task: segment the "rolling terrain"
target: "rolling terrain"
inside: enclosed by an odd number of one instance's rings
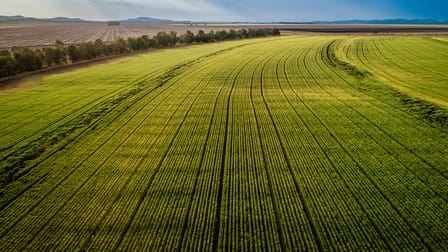
[[[447,125],[448,45],[444,38],[381,36],[286,36],[282,37],[227,42],[159,51],[47,77],[36,87],[0,91],[1,128],[0,143],[2,186],[0,200],[0,243],[2,250],[138,250],[227,251],[231,250],[280,251],[361,251],[444,251],[448,249],[448,150]]]

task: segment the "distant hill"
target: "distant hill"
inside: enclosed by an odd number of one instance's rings
[[[124,20],[123,20],[120,22],[127,23],[174,23],[174,21],[165,19],[159,19],[148,17],[138,17],[136,18],[131,18]]]
[[[129,18],[124,20],[120,20],[117,22],[126,23],[193,23],[191,24],[197,23],[201,24],[208,23],[217,23],[224,24],[222,23],[241,24],[251,24],[249,23],[258,24],[412,24],[416,25],[421,24],[448,24],[448,20],[422,19],[404,19],[364,20],[345,20],[327,21],[291,22],[225,22],[209,21],[203,22],[175,21],[167,19],[160,19],[148,17],[139,17],[135,18]],[[27,17],[19,15],[14,16],[0,16],[0,22],[23,21],[32,21],[53,22],[60,23],[93,22],[100,22],[98,21],[86,20],[79,18],[58,17],[52,18],[41,18]]]
[[[41,18],[27,17],[19,15],[15,15],[17,16],[0,16],[0,22],[5,21],[3,22],[14,21],[35,21],[54,22],[58,23],[77,22],[99,22],[97,21],[86,20],[79,18],[58,17],[50,18]],[[165,19],[159,19],[148,17],[139,17],[135,18],[130,18],[125,20],[121,20],[118,22],[125,23],[174,23],[176,22],[171,20]]]
[[[67,22],[92,22],[78,18],[56,17],[52,18],[39,18],[20,16],[22,15],[17,15],[15,16],[0,16],[0,22],[17,21],[33,21],[52,22],[62,23]]]
[[[74,18],[60,17],[54,17],[56,18],[44,19],[44,20],[56,22],[89,22],[89,21],[78,18]]]
[[[0,16],[0,21],[15,21],[29,19],[29,18],[19,15],[15,15],[17,16]]]

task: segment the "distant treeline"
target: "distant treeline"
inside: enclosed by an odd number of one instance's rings
[[[100,57],[124,54],[158,48],[166,48],[181,45],[188,45],[198,43],[206,43],[230,40],[276,36],[281,35],[278,29],[262,28],[264,29],[251,29],[211,31],[207,33],[201,30],[196,34],[189,31],[179,36],[176,32],[160,32],[151,38],[146,35],[136,38],[129,38],[125,40],[121,38],[111,43],[106,43],[99,39],[94,42],[88,42],[70,45],[64,45],[63,41],[57,40],[54,46],[41,49],[33,50],[27,47],[13,47],[9,50],[4,50],[0,51],[0,77],[6,77],[25,72],[33,71],[57,65],[68,64]]]
[[[119,26],[120,24],[120,22],[118,21],[109,21],[108,24],[110,26]]]

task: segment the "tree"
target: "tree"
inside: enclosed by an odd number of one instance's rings
[[[245,29],[240,29],[242,30],[238,30],[237,33],[238,37],[241,39],[249,38],[249,34],[247,30]]]
[[[16,73],[16,62],[14,58],[11,55],[7,56],[2,56],[4,55],[0,56],[0,77],[5,77],[13,75]]]
[[[276,36],[280,36],[281,34],[279,29],[275,28],[273,28],[273,34],[271,35]]]
[[[45,60],[45,56],[41,49],[38,49],[34,51],[35,58],[36,62],[36,67],[37,65],[38,69],[42,69],[44,66]]]
[[[188,30],[187,30],[185,34],[181,35],[180,40],[181,43],[186,44],[191,44],[195,41],[195,37],[194,33]]]
[[[147,49],[144,39],[142,37],[138,37],[136,40],[136,45],[138,51],[139,49],[139,51]]]
[[[154,38],[156,40],[157,46],[161,48],[166,47],[170,44],[170,35],[169,35],[165,32],[158,32]]]
[[[169,35],[169,46],[175,46],[177,44],[178,40],[177,33],[173,31],[171,31]]]
[[[128,47],[130,51],[137,51],[138,49],[138,44],[136,39],[131,37],[130,36],[127,40],[127,47]]]
[[[0,52],[0,56],[12,57],[12,56],[9,50],[1,50]]]
[[[55,41],[55,45],[54,54],[55,52],[54,58],[54,62],[57,64],[67,63],[67,59],[66,54],[67,56],[66,49],[64,44],[61,40],[57,40]]]
[[[217,31],[215,34],[215,36],[216,40],[221,41],[223,41],[227,39],[228,35],[226,30],[220,30],[222,31]]]
[[[43,64],[42,59],[38,56],[40,55],[36,55],[34,51],[27,47],[13,47],[11,50],[13,55],[16,62],[16,68],[17,72],[31,71],[41,69]]]
[[[147,35],[143,35],[141,38],[141,42],[143,43],[143,47],[145,50],[155,46],[153,46],[151,40]]]
[[[55,49],[51,47],[47,48],[44,48],[43,50],[45,57],[45,62],[47,66],[51,66],[56,63],[56,56]]]
[[[249,38],[252,38],[257,37],[257,33],[256,29],[250,29],[248,30]]]
[[[111,21],[107,22],[108,26],[119,26],[120,25],[120,21]]]
[[[76,62],[80,60],[81,60],[81,54],[79,50],[78,46],[74,45],[69,45],[67,49],[69,57],[72,63]]]
[[[148,40],[148,48],[156,48],[157,46],[157,41],[153,38],[152,38]]]
[[[64,48],[64,43],[60,40],[56,40],[55,43],[56,48]]]
[[[96,39],[94,43],[96,52],[96,57],[101,56],[103,56],[105,52],[105,47],[104,42],[100,39]]]
[[[203,30],[199,30],[195,37],[195,41],[199,43],[203,43],[207,42],[207,39],[204,31]]]
[[[96,58],[98,55],[97,48],[95,44],[91,42],[86,42],[88,43],[83,43],[79,45],[79,48],[80,58],[84,60]]]
[[[216,35],[214,31],[213,30],[209,32],[206,34],[206,41],[209,42],[215,42],[216,40]]]
[[[233,29],[231,29],[228,33],[228,39],[233,40],[235,40],[237,38],[237,34],[235,30]]]
[[[118,40],[114,42],[114,46],[116,47],[117,53],[122,54],[128,52],[127,45],[126,46],[126,41],[122,38],[118,38]]]

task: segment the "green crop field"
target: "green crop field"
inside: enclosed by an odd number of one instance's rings
[[[448,251],[448,45],[445,38],[384,36],[286,36],[219,43],[165,50],[126,58],[113,62],[46,77],[37,86],[0,91],[0,158],[1,162],[0,223],[0,246],[2,251],[101,250],[264,251],[334,251]]]

